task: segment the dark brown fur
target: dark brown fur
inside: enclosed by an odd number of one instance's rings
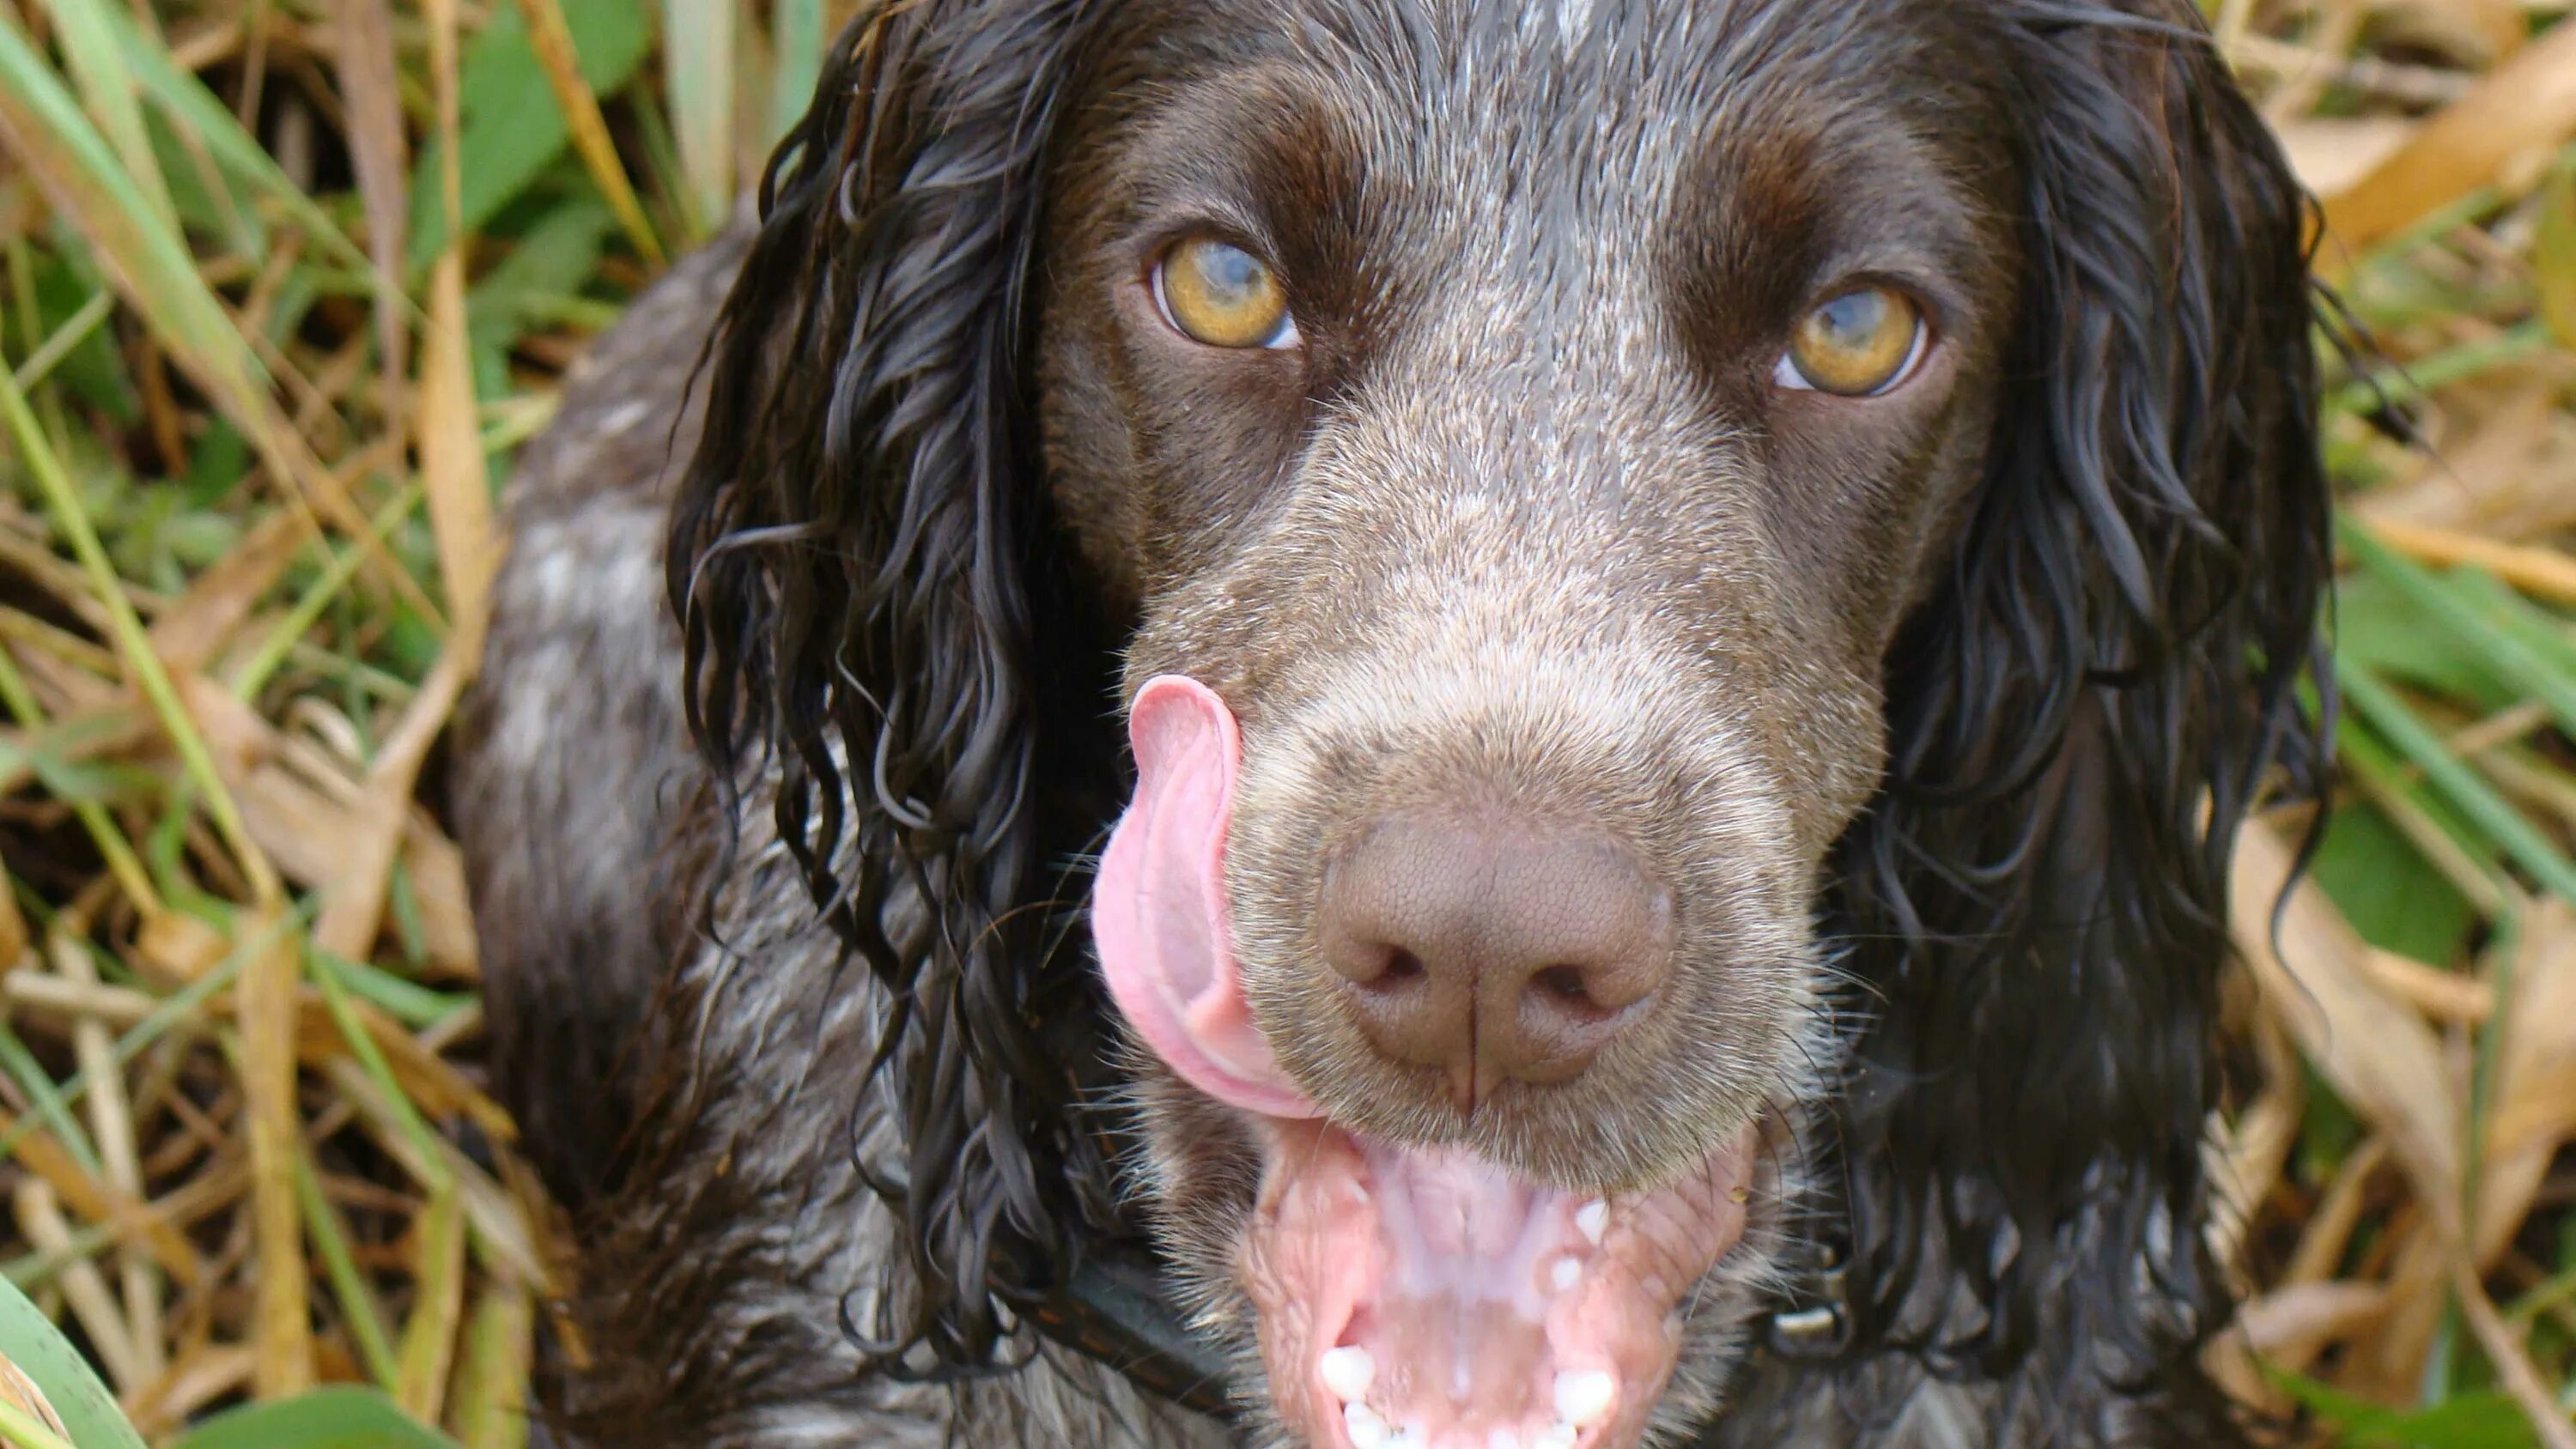
[[[1023,1323],[1083,1244],[1152,1226],[1214,1339],[1236,1353],[1249,1442],[1274,1443],[1231,1254],[1260,1164],[1232,1115],[1117,1047],[1076,929],[1080,869],[1123,798],[1114,709],[1152,674],[1190,673],[1226,697],[1246,736],[1228,879],[1249,992],[1283,1062],[1339,1122],[1406,1141],[1468,1144],[1531,1177],[1587,1190],[1655,1183],[1756,1119],[1774,1149],[1754,1233],[1697,1297],[1665,1429],[1709,1445],[2208,1445],[2241,1433],[2195,1363],[2226,1304],[2197,1244],[2227,837],[2276,762],[2313,768],[2317,724],[2298,707],[2325,555],[2298,193],[2189,17],[2166,0],[1621,0],[1478,7],[1459,0],[918,0],[860,23],[771,181],[761,229],[683,267],[608,340],[519,474],[492,666],[462,750],[459,807],[484,923],[502,1082],[582,1232],[578,1314],[601,1366],[552,1394],[566,1427],[600,1446],[1217,1443],[1212,1425],[1142,1405],[1116,1373],[1035,1341]],[[1320,864],[1386,810],[1463,800],[1612,829],[1684,903],[1670,1000],[1566,1087],[1509,1088],[1474,1115],[1368,1049],[1315,957]],[[1779,391],[1772,368],[1801,311],[1849,276],[1899,282],[1927,304],[1937,341],[1918,377],[1866,402]],[[1273,259],[1306,346],[1217,355],[1173,335],[1139,283],[1160,246],[1211,229]],[[1824,1345],[1765,1326],[1829,1244],[1848,1286]],[[671,619],[644,585],[671,505]],[[682,407],[689,365],[713,329],[702,409]],[[1120,1196],[1116,1138],[1132,1132],[1140,1177]]]

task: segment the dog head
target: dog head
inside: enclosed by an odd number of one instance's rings
[[[1815,1110],[1854,1156],[1845,1206],[1876,1297],[1893,1306],[1923,1241],[1978,1259],[1987,1353],[2010,1355],[2050,1263],[2046,1225],[2107,1190],[2190,1219],[2227,840],[2300,714],[2325,551],[2297,188],[2181,4],[1960,0],[1348,4],[1344,0],[922,0],[861,22],[766,185],[764,222],[713,361],[708,430],[677,516],[672,557],[700,736],[722,760],[777,747],[782,828],[842,931],[905,1007],[884,1055],[913,1138],[888,1182],[916,1237],[913,1340],[972,1359],[1091,1215],[1101,1162],[1077,1113],[1086,978],[1030,941],[1050,866],[1119,813],[1099,720],[1125,705],[1138,769],[1091,906],[1103,967],[1133,1037],[1147,1207],[1212,1332],[1238,1344],[1257,1417],[1299,1443],[1630,1445],[1711,1410]],[[2120,1331],[2167,1358],[2202,1329],[2144,1309]],[[2205,1298],[2188,1245],[2156,1258],[2185,1304]]]

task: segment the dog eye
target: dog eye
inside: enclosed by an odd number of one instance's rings
[[[1891,390],[1911,373],[1924,351],[1927,331],[1919,307],[1903,293],[1884,286],[1865,286],[1839,294],[1813,309],[1800,322],[1774,376],[1781,387],[1853,397],[1875,396]]]
[[[1294,347],[1301,340],[1276,276],[1267,265],[1244,249],[1210,238],[1192,238],[1173,247],[1156,266],[1153,277],[1155,292],[1167,321],[1182,334],[1204,345],[1230,349]]]

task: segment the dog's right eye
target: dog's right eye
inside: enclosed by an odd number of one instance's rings
[[[1213,238],[1185,239],[1166,253],[1153,272],[1154,291],[1166,319],[1179,333],[1205,345],[1231,349],[1295,347],[1301,340],[1276,276],[1267,265],[1244,249]]]
[[[1844,292],[1813,308],[1800,323],[1776,369],[1775,378],[1780,386],[1799,391],[1818,391],[1844,397],[1871,397],[1890,391],[1908,376],[1925,353],[1928,332],[1919,306],[1903,293],[1886,286],[1862,286]]]

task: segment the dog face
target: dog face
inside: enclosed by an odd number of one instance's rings
[[[1965,75],[1940,92],[1910,83],[1959,47],[1955,6],[1496,9],[1413,35],[1380,18],[1202,7],[1158,43],[1194,60],[1155,72],[1151,97],[1103,97],[1060,174],[1042,329],[1044,423],[1061,510],[1097,569],[1139,605],[1127,684],[1173,674],[1204,683],[1240,722],[1240,761],[1217,885],[1250,1022],[1313,1122],[1254,1132],[1257,1173],[1198,1125],[1161,1132],[1164,1196],[1188,1204],[1203,1282],[1242,1276],[1244,1260],[1385,1259],[1350,1279],[1272,1263],[1262,1342],[1284,1418],[1323,1441],[1349,1430],[1318,1365],[1337,1346],[1369,1355],[1376,1416],[1448,1436],[1550,1432],[1557,1378],[1611,1374],[1603,1443],[1635,1437],[1670,1369],[1667,1319],[1734,1233],[1719,1221],[1752,1123],[1806,1094],[1829,1059],[1814,915],[1826,852],[1875,790],[1884,760],[1883,658],[1983,469],[2013,317],[2016,239],[1998,77]],[[1586,1274],[1626,1274],[1571,1219],[1597,1193],[1628,1215],[1670,1210],[1690,1231],[1649,1247],[1691,1265],[1653,1292],[1588,1288]],[[1521,1299],[1522,1333],[1425,1331],[1460,1295],[1403,1286],[1438,1277]],[[1480,1229],[1441,1252],[1393,1218],[1436,1197]],[[1491,1164],[1404,1189],[1434,1162]],[[1372,1202],[1332,1215],[1316,1200],[1357,1188]],[[1169,898],[1174,882],[1103,880]]]
[[[1206,682],[1242,721],[1243,771],[1227,848],[1227,897],[1253,1012],[1288,1072],[1354,1128],[1467,1148],[1565,1187],[1627,1187],[1671,1176],[1804,1074],[1817,987],[1811,916],[1825,853],[1876,789],[1884,759],[1883,661],[1907,604],[1925,595],[1984,466],[2013,319],[2016,240],[2003,105],[1971,74],[1936,92],[1910,82],[1959,47],[1957,7],[1882,5],[1835,11],[1681,5],[1486,13],[1424,36],[1356,16],[1200,7],[1157,44],[1198,58],[1154,73],[1151,99],[1105,97],[1065,163],[1046,256],[1041,405],[1061,510],[1099,571],[1139,603],[1128,691],[1163,673]],[[1597,836],[1668,915],[1620,1021],[1581,1070],[1514,1071],[1489,1041],[1476,1061],[1410,1061],[1373,1041],[1365,987],[1327,965],[1326,878],[1390,823],[1446,814],[1458,835],[1417,849],[1526,856],[1544,835]],[[1195,338],[1170,281],[1210,251],[1259,276],[1262,341],[1227,347]]]
[[[742,378],[720,375],[673,562],[712,739],[782,738],[794,810],[824,797],[820,860],[840,827],[838,758],[873,760],[850,810],[883,875],[824,886],[873,966],[902,985],[1009,975],[987,952],[1033,869],[1048,704],[1018,685],[1052,627],[1015,574],[1056,544],[1113,620],[1139,773],[1092,905],[1107,981],[1135,1035],[1151,1212],[1210,1329],[1240,1345],[1260,1419],[1297,1443],[1629,1446],[1707,1415],[1795,1171],[1774,1154],[1838,1088],[1834,979],[1937,993],[1979,1075],[2011,1009],[1938,985],[1957,931],[1998,952],[2217,951],[2207,911],[2227,831],[2271,754],[2309,638],[2318,527],[2302,300],[2288,182],[2195,36],[2122,8],[1947,0],[1349,4],[1209,1],[892,11],[847,51],[846,95],[810,117],[732,319]],[[2205,1093],[2194,1056],[2131,1073],[2077,1042],[2066,1097],[2123,1150],[2167,1160]],[[1999,1214],[2065,1198],[2096,1152],[2052,1153],[2044,1170],[1998,1173]],[[2131,839],[2094,820],[2114,800],[2151,801]]]

